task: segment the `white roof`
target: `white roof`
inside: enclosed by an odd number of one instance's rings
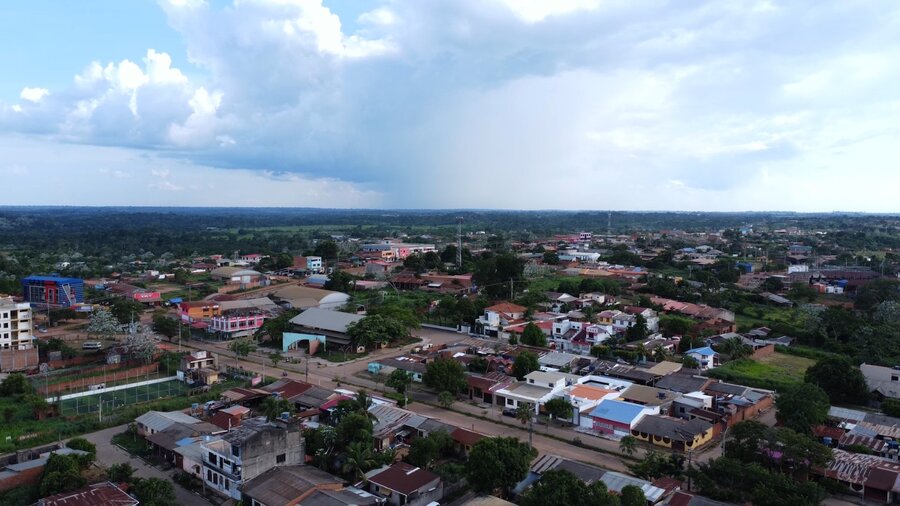
[[[525,379],[531,382],[543,384],[548,383],[555,383],[561,379],[565,379],[567,375],[560,373],[547,372],[539,371],[534,371],[525,376]]]
[[[349,325],[364,318],[360,315],[341,312],[312,307],[290,320],[292,324],[308,328],[344,333]]]
[[[189,425],[199,423],[202,421],[179,411],[167,412],[149,411],[135,419],[136,422],[154,431],[162,431],[176,423],[181,423]]]

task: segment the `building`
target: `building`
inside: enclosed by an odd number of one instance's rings
[[[304,442],[298,425],[277,421],[268,423],[263,416],[246,420],[238,427],[210,441],[200,443],[206,455],[203,461],[203,480],[206,487],[221,495],[238,500],[242,499],[240,489],[243,484],[277,466],[294,466],[304,463]]]
[[[34,506],[139,506],[139,501],[111,482],[98,483],[70,492],[61,493],[38,500]]]
[[[603,434],[622,436],[629,435],[638,422],[646,416],[659,413],[659,407],[649,407],[618,400],[603,400],[588,414],[592,421],[592,427],[594,431]]]
[[[397,260],[401,261],[413,254],[423,254],[429,252],[438,252],[434,244],[423,244],[401,243],[386,241],[382,243],[364,244],[360,246],[360,250],[364,253],[375,253],[380,254],[383,260]]]
[[[205,350],[198,350],[186,355],[182,357],[179,374],[185,382],[191,383],[198,382],[208,385],[210,385],[218,382],[218,356]]]
[[[315,467],[302,465],[274,467],[247,482],[242,488],[243,504],[250,506],[285,506],[292,505],[351,506],[355,505],[362,506],[375,505],[379,499],[373,495],[355,488],[345,488],[341,479]]]
[[[399,462],[390,466],[386,466],[366,473],[368,490],[386,498],[388,504],[396,506],[424,506],[442,499],[443,493],[443,485],[439,476],[427,470],[419,468],[403,462]]]
[[[177,423],[189,425],[200,423],[200,420],[179,411],[165,412],[153,411],[149,411],[135,419],[137,434],[143,437],[146,437],[166,429]]]
[[[900,398],[900,370],[892,368],[862,363],[860,369],[866,381],[869,391],[873,392],[877,398],[882,399],[889,398],[896,399]]]
[[[525,381],[512,384],[496,391],[496,403],[508,409],[517,409],[520,404],[530,404],[537,414],[545,403],[554,397],[562,394],[567,385],[567,374],[557,373],[534,371],[525,376]]]
[[[84,283],[82,279],[65,277],[33,275],[22,279],[24,300],[36,308],[68,308],[84,302]]]
[[[261,273],[255,270],[238,267],[229,266],[227,267],[220,267],[215,269],[210,272],[210,276],[214,279],[225,281],[226,285],[235,286],[241,289],[257,287],[265,284],[266,280],[265,276]]]
[[[632,428],[631,435],[640,440],[677,451],[687,451],[696,449],[710,441],[716,434],[716,426],[709,422],[698,418],[690,420],[665,416],[650,415],[645,417]]]
[[[218,302],[210,301],[196,301],[192,302],[184,301],[178,304],[178,309],[180,317],[183,322],[190,323],[197,322],[210,319],[221,314],[221,308]]]
[[[352,346],[351,338],[347,334],[347,330],[350,325],[364,318],[365,316],[313,307],[289,320],[297,332],[284,333],[283,342],[283,352],[298,346],[301,341],[308,341],[310,345],[310,352],[314,353],[313,340],[325,346],[332,344],[342,348],[348,348]]]
[[[707,370],[715,368],[719,365],[719,354],[709,346],[696,348],[686,351],[684,355],[691,357],[697,361],[699,370]]]
[[[263,326],[266,316],[264,313],[252,310],[233,310],[210,318],[207,327],[207,332],[227,340],[250,336]]]
[[[504,327],[516,321],[524,318],[526,308],[509,302],[506,302],[485,308],[484,314],[479,317],[476,321],[476,325],[481,328],[481,333],[488,336],[494,337],[498,337],[502,331]]]
[[[296,256],[293,260],[292,271],[298,274],[320,274],[324,273],[324,265],[322,257],[318,256]]]
[[[659,504],[664,498],[666,491],[647,481],[620,473],[606,470],[602,468],[579,462],[566,459],[558,456],[547,454],[540,457],[534,461],[526,478],[515,487],[514,492],[521,494],[526,489],[541,478],[543,474],[553,470],[562,471],[567,471],[586,484],[590,484],[599,481],[603,482],[610,494],[621,494],[623,488],[629,485],[635,486],[641,489],[649,505]]]
[[[32,311],[29,303],[17,303],[10,297],[0,298],[0,349],[7,350],[28,350],[34,347],[35,338],[32,332]]]
[[[281,304],[289,308],[304,310],[311,308],[316,308],[330,310],[337,310],[345,306],[350,301],[350,296],[345,293],[305,286],[292,285],[276,290],[271,296]]]

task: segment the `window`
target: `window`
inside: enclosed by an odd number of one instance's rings
[[[233,456],[238,457],[240,457],[240,447],[238,446],[232,446],[231,448],[231,452]]]
[[[225,490],[230,490],[230,480],[223,478],[224,486]]]
[[[213,464],[213,465],[217,465],[218,463],[217,457],[215,454],[210,452],[209,455],[209,462]]]
[[[277,464],[281,464],[286,462],[286,454],[280,454],[276,456],[276,462]]]
[[[212,481],[212,472],[208,470],[207,471],[207,481]]]
[[[895,381],[900,381],[900,377],[897,376],[899,375],[892,375],[891,377],[891,381],[897,382]]]

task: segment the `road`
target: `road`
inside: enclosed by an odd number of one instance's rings
[[[97,465],[101,467],[106,468],[113,464],[128,463],[135,469],[135,476],[143,478],[159,478],[172,482],[180,506],[211,506],[210,502],[203,498],[188,491],[173,481],[171,474],[149,465],[139,458],[133,457],[125,451],[111,443],[111,438],[115,435],[123,432],[127,429],[127,425],[121,425],[82,436],[97,446]]]

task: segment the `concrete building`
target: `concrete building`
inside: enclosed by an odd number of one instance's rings
[[[349,302],[350,298],[348,294],[340,292],[304,286],[291,285],[277,290],[271,296],[283,305],[295,309],[305,310],[311,308],[315,308],[331,310],[337,310],[341,308]]]
[[[0,298],[0,349],[28,350],[33,348],[35,338],[32,332],[32,312],[29,303],[17,303],[10,297]]]
[[[45,308],[67,308],[84,302],[84,283],[82,279],[53,276],[32,275],[22,280],[24,301],[31,303],[32,307]]]
[[[403,462],[399,462],[390,466],[386,466],[366,473],[368,485],[370,491],[386,498],[388,504],[396,506],[423,506],[434,503],[442,499],[443,493],[443,484],[439,476],[427,470],[419,468]]]
[[[277,466],[294,466],[304,463],[304,442],[298,425],[277,421],[268,423],[263,416],[246,420],[237,428],[223,434],[220,438],[201,443],[205,456],[203,460],[203,479],[206,487],[221,495],[238,500],[242,499],[240,489],[243,484]]]

